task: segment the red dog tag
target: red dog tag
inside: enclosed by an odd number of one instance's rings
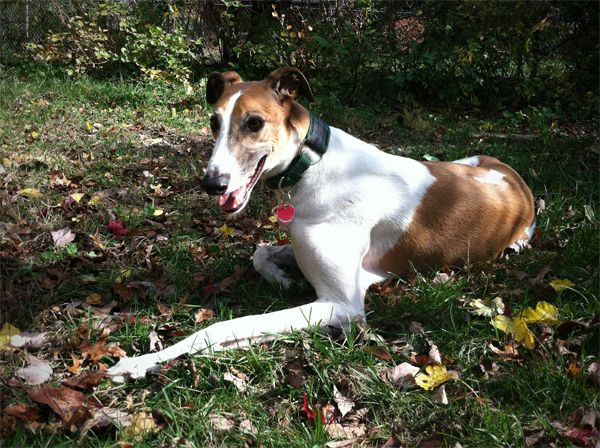
[[[295,210],[293,206],[289,204],[283,204],[278,206],[276,210],[276,214],[278,221],[282,224],[288,224],[293,221],[295,214]]]

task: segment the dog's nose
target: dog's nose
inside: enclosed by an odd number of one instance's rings
[[[230,176],[229,174],[223,174],[213,175],[207,173],[204,177],[201,185],[204,190],[210,195],[221,195],[225,193],[228,187]]]

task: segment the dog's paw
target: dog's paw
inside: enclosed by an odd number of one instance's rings
[[[253,264],[256,271],[271,284],[277,285],[284,289],[289,289],[292,285],[292,280],[287,276],[285,271],[278,266],[272,259],[270,253],[271,246],[259,246],[256,250],[253,256]]]
[[[130,380],[143,379],[145,378],[147,373],[156,373],[160,368],[160,366],[152,355],[137,356],[139,357],[124,358],[108,370],[107,373],[115,383],[123,383]]]

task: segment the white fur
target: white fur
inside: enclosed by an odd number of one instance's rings
[[[232,113],[236,103],[243,92],[241,91],[231,96],[230,100],[224,108],[218,110],[221,119],[221,123],[219,133],[216,139],[215,148],[208,165],[207,172],[226,174],[231,175],[226,193],[232,192],[239,188],[246,181],[243,177],[241,168],[237,160],[232,154],[229,143],[229,133]]]
[[[465,158],[456,160],[451,163],[455,163],[469,166],[474,167],[476,167],[480,165],[480,161],[478,156],[473,156]]]
[[[477,181],[483,183],[492,184],[498,186],[506,186],[506,182],[503,180],[505,176],[504,174],[496,170],[490,169],[486,174],[482,176],[478,176],[474,178]]]
[[[108,371],[115,381],[143,377],[160,363],[187,353],[209,350],[221,350],[267,340],[278,334],[311,326],[335,326],[346,328],[356,316],[365,317],[364,298],[368,286],[389,276],[378,267],[378,260],[392,248],[409,225],[428,188],[435,182],[435,178],[424,164],[411,159],[390,155],[335,128],[331,128],[331,135],[328,150],[321,159],[308,169],[301,180],[292,188],[290,202],[295,208],[295,217],[288,227],[295,249],[258,246],[253,259],[255,269],[268,279],[285,287],[291,284],[281,267],[296,262],[315,290],[318,298],[311,304],[261,315],[247,316],[214,324],[159,352],[122,360]],[[285,146],[278,159],[268,161],[269,165],[278,167],[293,156],[289,148],[299,148],[300,140],[296,135]],[[480,165],[478,156],[455,162],[471,166]],[[220,134],[216,151],[227,152],[227,146]],[[233,97],[223,116],[224,121],[233,104],[237,98]],[[224,154],[220,160],[228,161]]]

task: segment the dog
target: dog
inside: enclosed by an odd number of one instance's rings
[[[289,67],[276,70],[262,81],[244,82],[236,72],[213,73],[207,81],[206,100],[216,107],[210,121],[216,143],[201,185],[209,195],[215,195],[224,213],[235,214],[244,209],[259,179],[280,192],[283,200],[277,211],[280,220],[286,223],[294,246],[258,246],[253,257],[254,268],[269,281],[287,288],[291,283],[284,269],[297,265],[316,292],[317,299],[309,304],[265,314],[247,316],[216,323],[159,352],[122,359],[108,371],[114,381],[141,378],[164,362],[182,355],[208,350],[218,351],[271,340],[280,334],[315,326],[348,328],[355,317],[365,317],[364,300],[367,287],[392,275],[491,260],[508,248],[518,251],[527,246],[535,227],[534,199],[531,191],[515,170],[493,157],[475,156],[451,162],[423,162],[388,154],[334,127],[330,127],[296,101],[301,95],[309,101],[315,100],[310,85],[300,70]]]

